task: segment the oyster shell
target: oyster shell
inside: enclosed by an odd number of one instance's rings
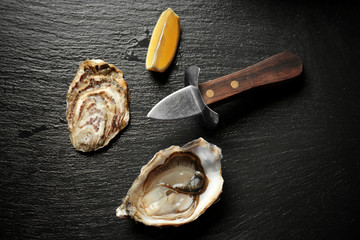
[[[102,60],[86,60],[80,65],[77,73],[69,88],[67,95],[67,113],[68,129],[70,133],[70,141],[77,150],[85,152],[94,151],[107,145],[111,139],[115,137],[117,133],[127,126],[129,119],[129,97],[127,84],[123,78],[123,73],[113,65],[109,64]]]
[[[220,159],[222,158],[221,149],[214,145],[209,143],[202,138],[191,141],[182,147],[176,146],[172,146],[155,154],[148,164],[142,167],[140,174],[134,182],[123,201],[121,206],[117,208],[116,213],[117,217],[122,218],[130,218],[148,225],[160,227],[163,226],[178,226],[196,220],[218,198],[222,191],[223,182]]]

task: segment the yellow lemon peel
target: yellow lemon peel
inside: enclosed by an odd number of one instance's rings
[[[153,31],[151,39],[149,45],[146,60],[146,69],[157,72],[164,72],[168,68],[172,61],[176,53],[180,36],[180,19],[178,15],[170,8],[169,8],[163,12],[159,18],[157,23]]]

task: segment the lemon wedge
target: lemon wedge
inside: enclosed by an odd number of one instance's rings
[[[176,53],[180,36],[180,19],[178,15],[170,8],[169,8],[163,12],[159,18],[157,23],[153,31],[151,39],[149,45],[146,60],[146,69],[157,72],[164,72],[168,68],[172,61]]]

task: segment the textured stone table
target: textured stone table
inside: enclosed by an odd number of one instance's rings
[[[290,1],[174,1],[170,2],[146,1],[15,1],[3,0],[0,7],[0,127],[0,239],[278,239],[346,239],[359,220],[360,132],[359,29],[360,25],[359,8],[349,3],[294,3]],[[212,206],[196,222],[177,228],[158,229],[115,218],[115,211],[143,165],[147,163],[157,151],[172,145],[181,145],[200,136],[222,148],[224,187],[220,200]],[[147,119],[146,114],[159,100],[183,86],[183,71],[188,66],[196,64],[201,68],[200,83],[244,68],[270,56],[288,50],[303,58],[304,73],[293,81],[249,91],[212,107],[220,114],[220,125],[213,131],[205,130],[194,118],[171,122],[160,122]],[[67,91],[80,63],[87,58],[99,58],[115,65],[122,70],[131,91],[131,120],[129,126],[103,150],[87,154],[77,152],[70,143],[65,115]],[[181,40],[175,60],[165,74],[152,74],[145,69],[144,63],[151,32],[159,16],[167,7],[171,7],[181,18]]]

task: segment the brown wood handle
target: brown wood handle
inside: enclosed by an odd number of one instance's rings
[[[293,78],[301,74],[303,67],[301,60],[299,57],[289,52],[284,52],[266,59],[256,64],[236,72],[206,82],[199,85],[202,96],[206,104],[210,104],[224,99],[239,93],[255,87],[277,82]]]

